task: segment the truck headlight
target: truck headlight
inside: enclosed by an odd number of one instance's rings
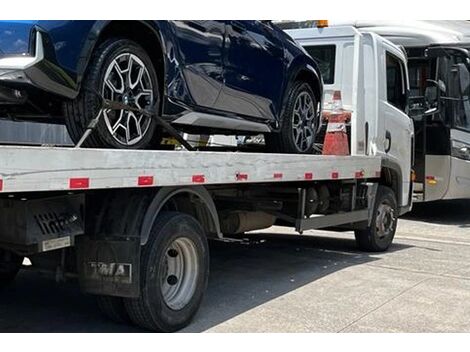
[[[461,159],[468,160],[470,161],[470,144],[455,140],[452,140],[451,147],[451,155],[454,157]]]

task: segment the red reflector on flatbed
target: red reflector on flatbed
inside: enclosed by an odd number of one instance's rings
[[[283,173],[274,173],[273,176],[274,179],[282,179],[283,177]]]
[[[236,180],[239,181],[247,181],[248,179],[248,174],[241,173],[237,173],[236,176]]]
[[[304,174],[304,179],[307,180],[312,180],[313,178],[313,173],[309,172]]]
[[[363,178],[364,176],[364,171],[359,171],[355,172],[355,178]]]
[[[139,176],[138,179],[138,185],[141,186],[150,186],[154,184],[154,177],[152,176]]]
[[[89,188],[89,178],[72,178],[70,179],[69,180],[69,188],[74,189],[82,189]]]
[[[0,191],[3,191],[3,180],[0,179]]]
[[[192,182],[195,183],[204,183],[205,181],[205,176],[203,175],[193,175],[192,178]]]
[[[339,177],[339,173],[337,172],[332,172],[331,174],[331,178],[334,179],[338,179]]]

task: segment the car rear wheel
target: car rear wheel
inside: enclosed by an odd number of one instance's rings
[[[122,110],[104,110],[100,109],[97,93],[110,100],[119,102],[141,109],[151,108],[159,101],[158,84],[158,76],[150,58],[143,48],[133,41],[122,39],[111,39],[102,43],[95,52],[91,60],[79,95],[76,99],[65,104],[65,118],[68,131],[73,141],[78,142],[85,131],[89,122],[99,114],[101,114],[100,121],[83,145],[89,147],[102,147],[126,149],[140,149],[147,148],[159,142],[156,131],[157,127],[156,121],[148,116],[134,112]]]
[[[316,135],[318,128],[319,121],[317,112],[318,108],[317,100],[309,84],[300,81],[295,83],[289,94],[286,106],[281,119],[281,129],[279,133],[266,134],[265,139],[266,145],[269,151],[283,153],[310,154],[314,152]]]

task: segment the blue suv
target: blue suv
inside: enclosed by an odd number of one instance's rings
[[[159,116],[181,131],[192,133],[211,134],[265,135],[266,144],[272,151],[292,153],[312,153],[321,110],[322,80],[316,62],[285,33],[269,21],[205,20],[199,21],[0,21],[0,116],[14,119],[66,124],[71,137],[76,143],[84,133],[91,119],[102,113],[100,121],[84,145],[91,147],[131,148],[156,148],[162,137],[161,127],[155,119],[135,111],[102,109],[98,94],[107,99],[142,109],[156,109]]]

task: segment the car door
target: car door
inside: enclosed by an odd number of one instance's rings
[[[262,119],[274,119],[280,107],[281,92],[284,76],[284,48],[278,32],[271,24],[260,21],[227,21],[226,39],[224,61],[224,84],[219,98],[216,103],[216,108],[220,110]]]
[[[222,87],[223,81],[222,73],[223,69],[222,57],[223,53],[223,45],[226,25],[226,21],[202,20],[200,21],[190,20],[184,21],[171,21],[176,38],[176,42],[179,54],[176,58],[183,73],[184,79],[189,95],[178,97],[187,103],[198,107],[209,108],[213,107]]]

